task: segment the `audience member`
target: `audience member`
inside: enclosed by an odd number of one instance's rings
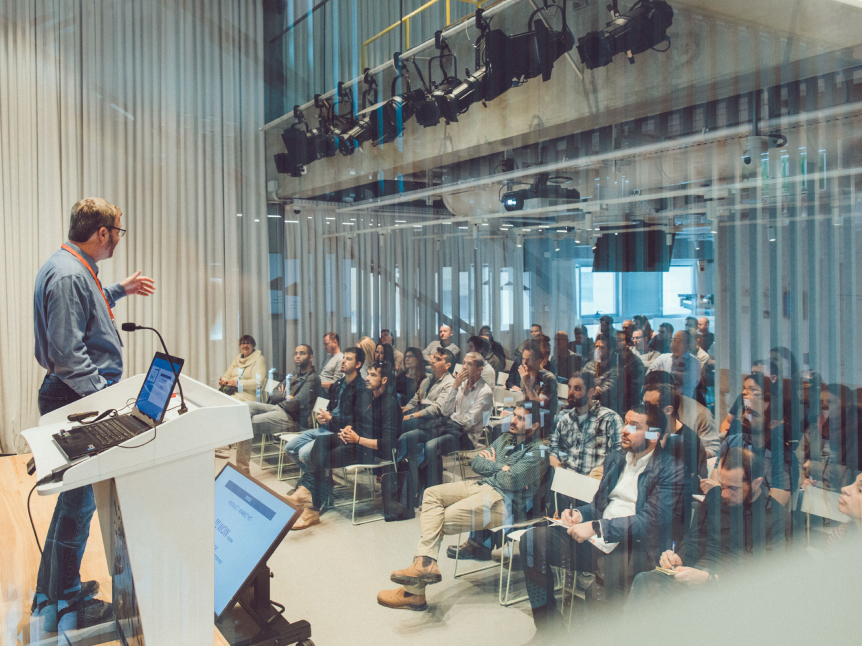
[[[696,396],[696,391],[701,379],[701,367],[699,361],[690,353],[692,340],[688,332],[683,330],[674,334],[670,352],[661,355],[652,362],[649,372],[662,371],[670,372],[681,386],[681,393],[693,400]]]
[[[321,383],[321,389],[323,396],[329,393],[331,385],[344,374],[340,370],[343,358],[343,354],[340,349],[340,342],[339,335],[334,332],[327,332],[323,338],[324,351],[331,356],[321,371],[319,375]]]
[[[645,369],[649,370],[652,363],[660,354],[658,350],[648,348],[648,339],[646,339],[644,330],[640,329],[635,329],[632,334],[632,353],[640,359],[644,365]]]
[[[702,443],[694,430],[679,420],[681,396],[677,388],[668,381],[661,383],[652,383],[646,387],[643,397],[644,404],[659,407],[665,415],[668,425],[663,431],[659,445],[685,467],[682,475],[684,518],[690,518],[692,495],[701,494],[700,481],[707,478],[707,456]]]
[[[540,339],[538,340],[540,352],[540,358],[539,367],[542,369],[550,372],[550,361],[551,349],[550,338],[546,335],[542,335]]]
[[[412,399],[426,375],[426,364],[424,356],[419,348],[413,347],[409,347],[404,354],[402,370],[398,373],[396,384],[396,392],[400,397],[400,401],[404,405]]]
[[[621,330],[626,336],[627,341],[631,344],[632,335],[634,331],[635,327],[633,320],[627,319],[622,322]]]
[[[443,536],[519,522],[528,518],[529,501],[540,491],[549,464],[540,438],[537,406],[532,402],[526,402],[515,407],[509,432],[503,434],[487,449],[474,458],[471,463],[472,469],[484,478],[480,481],[460,481],[427,488],[424,494],[420,522],[420,539],[411,566],[391,573],[390,580],[403,587],[379,592],[377,598],[379,604],[393,609],[427,610],[425,587],[443,580],[437,562]],[[539,504],[532,507],[540,514]]]
[[[360,377],[359,373],[366,360],[362,348],[352,347],[343,352],[340,370],[342,376],[330,387],[329,400],[326,410],[317,414],[318,427],[305,430],[285,444],[285,453],[299,468],[304,469],[314,441],[319,436],[339,433],[345,426],[357,423],[355,417],[359,401],[366,388],[364,380]]]
[[[219,381],[220,390],[240,401],[255,401],[257,387],[265,388],[267,374],[266,361],[261,351],[255,349],[256,343],[252,335],[243,335],[239,341],[240,354],[236,357]]]
[[[599,333],[605,336],[605,338],[613,341],[615,338],[617,330],[613,325],[613,317],[609,315],[602,315],[599,320]]]
[[[452,387],[442,405],[442,414],[450,418],[453,423],[458,426],[461,433],[468,436],[473,447],[477,447],[484,427],[487,423],[486,419],[493,407],[493,393],[492,389],[483,377],[484,360],[478,352],[469,352],[465,357],[463,368],[455,377]]]
[[[636,315],[632,317],[634,325],[634,329],[641,330],[644,334],[644,338],[648,344],[657,333],[651,328],[648,318],[642,315]]]
[[[433,486],[440,483],[440,466],[437,458],[456,449],[460,445],[461,431],[443,415],[443,407],[455,381],[451,372],[455,359],[450,351],[440,348],[432,356],[430,363],[432,374],[424,379],[415,395],[403,409],[402,432],[399,442],[404,446],[410,469],[410,493],[408,500],[413,501],[419,494],[419,445],[424,444],[427,486]]]
[[[396,375],[393,368],[395,363],[394,354],[394,349],[391,345],[380,343],[375,348],[373,363],[381,363],[385,362],[391,369],[392,373],[384,376],[387,378],[387,388],[394,396],[396,393]]]
[[[685,323],[685,328],[690,337],[690,353],[699,361],[701,368],[701,374],[704,375],[706,371],[710,358],[708,353],[697,345],[697,337],[698,320],[693,317],[687,317]]]
[[[664,414],[655,407],[645,407],[641,404],[626,413],[620,450],[609,452],[605,459],[602,479],[592,502],[562,513],[562,524],[531,528],[521,538],[519,546],[538,639],[552,639],[563,632],[561,617],[556,611],[554,566],[590,573],[596,572],[599,559],[604,559],[604,592],[610,599],[624,594],[636,574],[653,569],[658,564],[661,553],[682,536],[682,514],[681,467],[669,453],[656,449],[659,437],[667,425]]]
[[[719,487],[712,489],[698,509],[697,522],[692,523],[685,537],[676,550],[667,550],[660,556],[659,565],[674,574],[655,571],[640,573],[634,580],[628,604],[636,604],[664,594],[680,592],[694,586],[720,581],[720,577],[751,565],[753,558],[775,550],[782,551],[785,547],[774,542],[784,533],[786,546],[793,542],[785,509],[769,497],[763,478],[757,475],[762,470],[753,451],[735,446],[722,456],[718,466]]]
[[[496,386],[496,382],[498,370],[492,365],[492,361],[497,362],[496,356],[491,353],[489,344],[487,340],[480,336],[471,336],[468,342],[468,353],[475,353],[481,356],[483,360],[482,372],[481,377],[492,390]]]
[[[558,399],[558,384],[553,374],[541,368],[539,363],[542,353],[539,343],[533,341],[522,352],[523,361],[518,370],[521,385],[516,389],[524,393],[525,399],[538,402],[540,407],[541,425],[545,432],[549,434],[557,411]]]
[[[394,347],[394,339],[388,329],[382,329],[380,335],[379,342],[388,345],[392,347],[395,360],[394,369],[396,373],[401,371],[403,364],[403,353]]]
[[[584,365],[593,359],[593,340],[588,335],[587,326],[579,325],[574,328],[574,340],[569,343],[569,349],[581,357],[581,364]]]
[[[594,375],[596,384],[595,397],[601,401],[603,406],[616,411],[615,406],[617,399],[616,395],[618,374],[616,368],[611,360],[612,353],[608,338],[599,332],[596,336],[594,347],[594,358],[585,365],[584,371]]]
[[[658,351],[660,355],[669,353],[671,350],[671,342],[674,335],[674,327],[669,323],[665,322],[665,323],[660,324],[658,332],[651,340],[648,347],[652,350]]]
[[[731,425],[739,414],[739,412],[743,405],[742,395],[740,393],[735,400],[720,427],[720,433],[723,438],[729,430]],[[773,385],[776,383],[778,370],[776,364],[770,364],[767,373],[767,362],[763,360],[758,360],[753,363],[751,369],[751,374],[760,373],[769,379]]]
[[[646,371],[642,361],[633,353],[628,342],[625,332],[619,330],[616,334],[616,351],[612,356],[613,369],[617,372],[615,399],[612,392],[611,403],[611,408],[616,411],[625,411],[641,401],[644,385],[644,379]]]
[[[523,361],[522,354],[516,351],[514,361],[509,371],[505,386],[506,389],[516,391],[520,391],[520,373],[519,371]]]
[[[440,349],[444,349],[450,352],[453,356],[456,362],[460,359],[460,349],[456,343],[452,341],[453,333],[452,328],[447,324],[442,324],[439,328],[439,339],[430,342],[423,352],[426,360],[431,361],[434,354]]]
[[[533,323],[530,328],[530,337],[524,340],[517,348],[514,354],[516,358],[521,356],[524,349],[533,341],[539,341],[543,335],[543,330],[541,325]]]
[[[320,381],[313,364],[313,351],[308,344],[300,344],[295,348],[294,357],[296,371],[290,375],[273,390],[268,403],[254,402],[247,402],[255,438],[264,435],[285,432],[297,433],[312,426],[312,409],[320,391]],[[246,440],[237,444],[236,464],[239,469],[248,473],[251,452],[252,440]]]
[[[622,420],[618,414],[602,405],[595,397],[595,376],[587,372],[572,374],[568,381],[568,399],[569,409],[561,415],[550,438],[550,466],[568,469],[580,474],[600,478],[606,454],[619,449],[621,445]]]
[[[759,374],[752,374],[743,381],[743,406],[740,419],[733,423],[720,448],[720,456],[735,446],[741,446],[754,452],[763,468],[763,476],[770,495],[782,505],[786,506],[797,487],[799,471],[796,456],[793,450],[790,429],[785,426],[785,420],[789,420],[789,399],[772,401],[770,381]],[[713,479],[701,485],[705,491],[717,484]]]
[[[365,383],[366,388],[357,405],[356,424],[343,427],[339,433],[321,436],[315,439],[308,460],[308,469],[303,473],[296,491],[286,498],[293,507],[303,509],[302,514],[293,526],[293,530],[301,530],[320,523],[320,513],[324,504],[330,499],[333,489],[331,471],[336,468],[343,468],[352,464],[372,464],[384,460],[392,459],[392,453],[399,430],[400,412],[394,397],[387,387],[387,375],[392,374],[393,368],[388,364],[375,362],[369,370],[369,375]]]
[[[507,356],[505,349],[499,342],[495,341],[489,327],[485,326],[480,331],[480,336],[488,341],[491,354],[496,358],[496,362],[500,367],[500,371],[504,371],[506,366]]]
[[[715,335],[709,330],[710,324],[708,317],[702,317],[698,319],[697,326],[697,345],[706,352],[709,352],[713,344]]]
[[[827,385],[822,383],[820,395],[820,414],[805,428],[798,452],[806,486],[814,485],[824,489],[836,490],[853,479],[860,468],[862,461],[859,432],[859,412],[855,402],[855,394],[842,384],[835,383]]]
[[[549,370],[559,379],[563,382],[567,382],[572,375],[580,371],[582,365],[580,356],[573,351],[569,349],[569,344],[567,332],[562,331],[557,331],[555,338],[555,351],[553,357],[550,362]]]
[[[357,346],[362,349],[367,361],[363,365],[360,372],[360,377],[364,380],[366,379],[368,370],[371,366],[376,348],[376,345],[373,340],[367,336],[362,336],[357,343]]]
[[[830,532],[829,543],[833,544],[852,533],[858,537],[862,531],[862,472],[856,476],[855,480],[843,487],[837,501],[837,510],[852,519],[852,522],[843,523]]]

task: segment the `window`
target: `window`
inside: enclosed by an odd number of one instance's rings
[[[669,271],[662,274],[662,316],[689,315],[691,310],[681,306],[679,294],[690,294],[694,292],[694,277],[692,264],[672,265]]]
[[[523,299],[522,303],[523,323],[523,329],[528,331],[531,327],[533,318],[531,303],[531,274],[525,271],[523,274]]]
[[[617,273],[611,272],[593,272],[592,267],[586,266],[580,266],[575,270],[578,274],[579,294],[579,309],[581,317],[592,317],[607,314],[617,314]]]
[[[513,281],[514,270],[510,267],[505,267],[501,269],[500,283],[501,287],[500,298],[501,315],[500,320],[501,331],[509,331],[513,323],[514,314]]]

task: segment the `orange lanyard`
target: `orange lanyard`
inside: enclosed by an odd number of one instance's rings
[[[65,244],[61,245],[63,249],[70,253],[80,261],[82,265],[84,265],[91,275],[96,283],[108,309],[110,317],[113,323],[114,315],[102,287],[101,283],[93,270],[87,262],[73,249]]]

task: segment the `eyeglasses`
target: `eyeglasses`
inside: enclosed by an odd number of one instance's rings
[[[106,227],[106,228],[118,231],[118,235],[121,239],[126,234],[127,230],[121,228],[110,226],[108,227]]]

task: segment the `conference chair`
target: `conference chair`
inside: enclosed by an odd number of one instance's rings
[[[508,390],[503,387],[498,386],[494,388],[494,403],[495,415],[499,415],[501,409],[514,407],[516,404],[524,399],[523,393],[515,391]]]
[[[299,475],[300,469],[294,465],[293,460],[288,460],[288,468],[293,467],[291,475],[283,476],[285,461],[285,448],[287,443],[302,432],[286,432],[276,434],[279,443],[277,473],[277,479],[281,481]],[[317,419],[318,413],[327,409],[330,400],[323,397],[318,397],[312,409],[312,424],[314,429],[319,427]]]
[[[507,372],[500,371],[497,376],[496,385],[504,388],[509,377],[509,373]]]
[[[383,514],[376,515],[357,521],[356,512],[357,503],[374,502],[376,495],[376,477],[375,470],[389,466],[393,466],[397,474],[396,450],[392,449],[393,459],[374,463],[349,465],[343,468],[343,475],[346,482],[349,482],[348,476],[349,472],[353,474],[353,486],[352,509],[351,521],[353,525],[359,525],[382,520],[385,518]],[[360,473],[369,473],[370,497],[358,499],[358,486]],[[332,502],[333,507],[343,507],[350,503],[346,501]]]

